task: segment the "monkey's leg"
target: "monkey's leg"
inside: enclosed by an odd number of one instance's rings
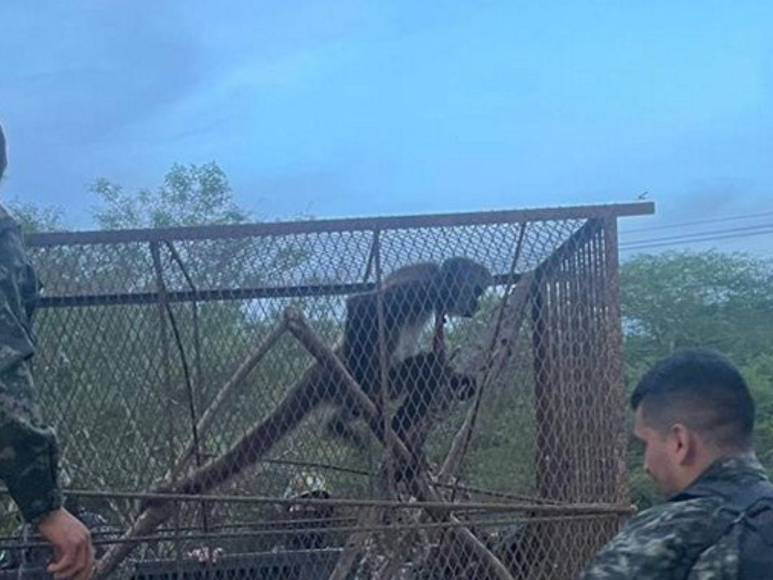
[[[447,409],[454,397],[463,400],[471,397],[476,392],[476,379],[470,376],[454,372],[446,362],[443,354],[429,353],[421,353],[404,361],[393,369],[390,377],[407,395],[393,417],[392,428],[411,452],[414,460],[411,464],[404,465],[404,469],[395,471],[398,478],[409,479],[426,461],[423,455],[424,442],[431,428],[431,420]]]
[[[431,352],[425,352],[413,356],[406,359],[391,369],[389,379],[393,390],[398,393],[405,393],[406,397],[398,409],[392,421],[392,427],[396,434],[402,438],[409,432],[415,423],[427,415],[436,395],[444,390],[444,386],[449,379],[450,371],[445,361],[444,355]]]
[[[371,429],[383,444],[383,424],[379,424],[379,421],[383,422],[383,407],[379,399],[374,400],[372,396],[367,395],[376,410],[378,418],[370,418],[364,413],[360,403],[350,395],[343,395],[337,398],[338,407],[329,419],[325,422],[324,429],[326,434],[330,437],[344,442],[360,450],[367,449],[369,442],[367,433],[363,433],[355,424],[358,419],[364,416]],[[361,372],[355,378],[362,387],[364,393],[368,394],[373,387],[366,373]]]
[[[438,392],[443,390],[442,384],[447,380],[446,366],[443,354],[428,352],[418,354],[403,361],[390,370],[390,383],[394,392],[405,393],[405,397],[392,419],[391,426],[395,434],[404,444],[410,453],[410,457],[399,459],[394,472],[395,481],[411,481],[426,462],[423,456],[423,426]]]

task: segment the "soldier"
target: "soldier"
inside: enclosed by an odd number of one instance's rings
[[[29,361],[36,349],[30,323],[31,316],[38,294],[38,280],[23,247],[21,234],[18,225],[6,209],[0,204],[0,476],[20,510],[25,521],[35,526],[43,538],[52,544],[55,560],[47,567],[56,579],[72,578],[82,580],[91,578],[94,562],[94,553],[88,529],[63,507],[61,490],[58,481],[58,452],[55,433],[43,423],[36,402]],[[7,153],[5,137],[0,126],[0,180],[7,165]]]
[[[753,451],[752,442],[755,408],[744,378],[728,360],[714,352],[697,349],[680,352],[658,363],[640,380],[631,397],[631,405],[635,413],[634,435],[645,445],[644,467],[669,501],[639,514],[594,558],[581,576],[582,580],[619,580],[633,578],[641,580],[713,580],[760,579],[773,577],[773,487]]]

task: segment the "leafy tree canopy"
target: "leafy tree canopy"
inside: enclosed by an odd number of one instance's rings
[[[202,165],[187,165],[176,164],[167,172],[161,185],[155,189],[142,189],[135,193],[125,191],[122,186],[103,179],[98,179],[90,189],[103,204],[95,209],[94,216],[101,229],[115,229],[240,223],[250,220],[250,214],[235,204],[228,178],[217,163],[212,162]]]

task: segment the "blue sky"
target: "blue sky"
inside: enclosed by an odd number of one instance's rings
[[[4,0],[0,5],[0,117],[11,139],[12,167],[2,195],[65,208],[70,224],[89,228],[87,185],[102,176],[132,188],[156,185],[172,163],[217,160],[229,175],[239,203],[263,219],[401,214],[629,201],[646,189],[659,206],[656,220],[632,220],[633,227],[773,211],[773,3],[764,1],[536,2],[349,2],[164,1]]]

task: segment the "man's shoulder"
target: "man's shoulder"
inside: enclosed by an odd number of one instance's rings
[[[717,498],[698,498],[676,503],[666,503],[647,509],[630,520],[625,526],[593,560],[582,576],[583,580],[638,578],[644,580],[683,578],[690,565],[690,553],[698,554],[701,546],[711,541],[713,533],[707,523],[722,502]]]
[[[583,580],[621,580],[629,578],[644,580],[668,580],[685,578],[700,557],[702,564],[716,571],[719,566],[732,567],[737,559],[737,545],[730,540],[715,550],[707,550],[716,544],[727,524],[726,518],[718,517],[724,508],[732,507],[731,498],[739,491],[744,490],[757,483],[767,481],[764,471],[752,454],[724,459],[716,463],[696,482],[672,500],[641,512],[629,521],[626,525],[592,561],[582,576]]]
[[[691,531],[695,528],[706,528],[706,518],[711,516],[722,505],[722,500],[717,497],[701,497],[678,502],[666,502],[643,511],[629,521],[619,536],[629,536],[639,538],[650,535],[657,538],[663,538],[671,534],[678,534]]]

